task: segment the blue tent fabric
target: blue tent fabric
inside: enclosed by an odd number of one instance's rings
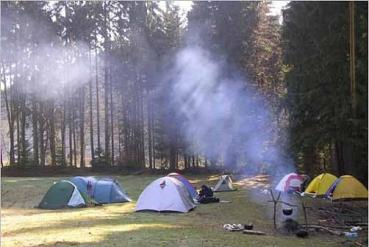
[[[92,197],[96,201],[102,204],[113,203],[128,202],[132,200],[126,195],[126,193],[121,186],[115,179],[109,178],[97,179],[93,177],[75,177],[70,180],[77,186],[77,188],[81,191],[86,193]]]
[[[93,192],[97,181],[94,177],[88,177],[76,176],[69,180],[76,185],[79,190],[80,191],[85,193],[92,197],[93,196]]]
[[[184,177],[177,173],[172,173],[167,175],[173,177],[177,179],[184,184],[187,190],[191,196],[192,198],[196,198],[198,195],[197,191],[195,189],[191,183]]]
[[[342,179],[343,178],[337,178],[331,186],[327,191],[325,195],[326,197],[330,197],[333,195],[331,195],[332,193],[335,189],[337,185]]]

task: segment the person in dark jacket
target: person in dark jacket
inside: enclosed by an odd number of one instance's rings
[[[213,192],[211,188],[207,187],[206,185],[202,185],[201,188],[201,190],[199,192],[198,198],[197,198],[199,203],[204,203],[204,204],[208,203],[219,202],[219,198],[217,198],[213,196]]]

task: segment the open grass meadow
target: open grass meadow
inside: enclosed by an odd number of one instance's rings
[[[236,183],[239,189],[234,192],[217,193],[216,196],[231,203],[202,204],[187,214],[173,213],[134,213],[135,203],[143,189],[158,176],[150,175],[118,176],[117,178],[134,201],[128,203],[107,205],[89,208],[54,210],[41,210],[34,207],[38,204],[49,187],[61,177],[29,177],[25,178],[9,177],[2,178],[1,203],[1,246],[5,247],[36,246],[40,247],[57,246],[175,246],[277,246],[337,246],[343,239],[325,234],[312,234],[306,239],[300,239],[292,235],[290,237],[273,232],[273,221],[266,212],[270,205],[266,202],[255,203],[250,198],[252,192],[241,183]],[[226,232],[221,225],[228,223],[247,223],[252,221],[255,230],[261,230],[267,232],[267,236],[258,236],[246,235],[239,232]],[[198,187],[204,184],[215,186],[218,176],[186,176]]]

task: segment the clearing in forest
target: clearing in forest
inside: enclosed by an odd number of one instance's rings
[[[235,183],[239,189],[233,192],[216,193],[216,196],[231,203],[200,204],[190,213],[134,213],[135,202],[145,186],[159,176],[148,175],[132,176],[118,176],[117,178],[134,201],[128,203],[114,204],[88,208],[55,210],[41,210],[33,207],[38,204],[49,187],[61,177],[44,178],[38,177],[19,178],[11,177],[2,178],[1,245],[7,246],[132,246],[288,246],[336,246],[345,239],[325,234],[312,234],[306,239],[300,239],[294,236],[286,236],[273,232],[273,222],[267,212],[270,207],[269,203],[261,201],[257,203],[252,200],[252,188],[259,184],[265,186],[265,178],[259,178],[247,181],[243,180]],[[253,222],[254,229],[267,232],[267,236],[258,236],[246,235],[239,232],[228,232],[223,229],[223,224],[230,223],[248,223]],[[214,186],[218,180],[218,176],[203,176],[187,176],[191,182],[199,188],[203,184]]]

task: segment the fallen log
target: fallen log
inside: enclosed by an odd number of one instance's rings
[[[330,225],[324,225],[322,224],[319,226],[331,228],[342,229],[350,229],[357,226],[359,225],[351,226],[346,226]],[[363,228],[367,228],[367,226],[360,226]]]
[[[331,234],[334,235],[340,236],[344,234],[342,232],[330,229],[327,227],[325,227],[317,225],[308,225],[304,227],[307,227],[305,228],[314,229],[322,230],[326,231]]]
[[[266,233],[261,231],[249,230],[243,230],[244,235],[245,234],[254,235],[266,235]]]
[[[366,222],[360,222],[348,221],[343,222],[347,225],[363,226],[368,226],[368,223]]]
[[[354,242],[354,243],[355,246],[364,247],[368,245],[360,244],[362,243],[355,241],[357,242]]]

